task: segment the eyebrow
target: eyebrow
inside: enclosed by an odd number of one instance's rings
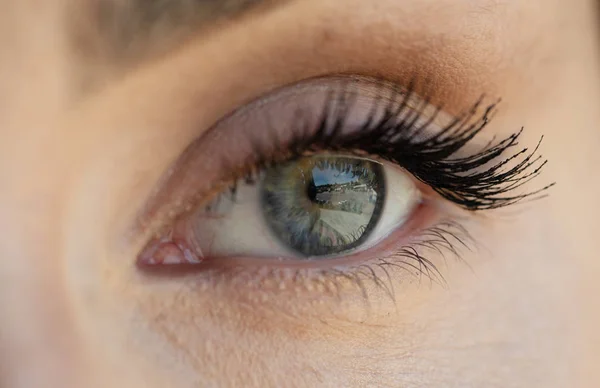
[[[130,60],[147,52],[163,51],[166,46],[170,46],[184,39],[192,33],[219,22],[237,17],[257,8],[266,9],[273,5],[291,1],[292,0],[84,0],[84,17],[80,17],[75,24],[76,41],[81,51],[90,51],[85,46],[93,45],[97,55],[99,50],[103,56],[110,56],[112,60]]]

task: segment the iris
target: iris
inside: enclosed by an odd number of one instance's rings
[[[361,245],[368,237],[380,218],[385,198],[385,175],[381,164],[364,158],[343,156],[312,156],[298,159],[272,168],[266,171],[261,190],[263,215],[273,234],[290,249],[306,257],[327,256],[351,250]]]

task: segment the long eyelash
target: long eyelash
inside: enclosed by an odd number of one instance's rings
[[[514,204],[528,198],[540,198],[554,183],[523,193],[515,191],[539,175],[548,161],[537,153],[543,137],[531,152],[526,147],[505,158],[509,150],[517,147],[523,129],[499,141],[493,140],[475,154],[468,156],[458,156],[461,150],[487,126],[496,111],[497,102],[482,110],[482,97],[467,111],[452,120],[441,130],[431,128],[442,109],[438,106],[433,114],[425,118],[424,112],[429,105],[428,99],[424,99],[416,108],[410,107],[410,103],[415,97],[412,83],[407,92],[393,90],[386,103],[381,97],[376,99],[366,120],[359,129],[350,133],[342,132],[356,97],[347,85],[329,94],[315,131],[307,130],[309,119],[304,117],[302,111],[297,112],[297,126],[286,151],[268,158],[262,146],[256,145],[254,150],[259,157],[258,169],[311,153],[323,151],[341,151],[362,155],[375,156],[401,166],[446,199],[472,211],[500,208]]]

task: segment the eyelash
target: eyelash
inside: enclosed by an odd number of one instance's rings
[[[302,291],[310,292],[318,289],[320,301],[329,296],[340,302],[344,295],[342,291],[347,284],[359,292],[364,303],[368,308],[372,294],[369,288],[369,283],[395,303],[396,297],[394,284],[398,281],[397,276],[403,274],[408,275],[407,280],[416,279],[420,282],[424,278],[433,284],[446,285],[444,276],[434,263],[426,257],[429,252],[441,255],[445,263],[447,253],[462,262],[461,254],[464,250],[475,251],[478,247],[474,239],[464,226],[455,220],[445,219],[433,226],[420,231],[420,237],[402,246],[386,257],[378,257],[356,265],[321,268],[293,268],[260,266],[250,269],[232,265],[209,265],[202,273],[201,286],[202,290],[215,289],[219,286],[236,289],[248,297],[261,299],[268,298],[271,292],[283,292],[294,289],[294,297],[300,296]],[[188,275],[189,268],[170,268],[166,272],[171,275]]]
[[[287,151],[273,153],[266,149],[280,149],[277,136],[273,136],[274,144],[269,148],[254,143],[254,167],[241,176],[241,180],[251,184],[256,182],[258,173],[277,164],[320,152],[343,152],[360,156],[370,156],[390,162],[403,168],[444,198],[470,211],[489,210],[508,206],[529,198],[538,199],[544,197],[543,193],[556,183],[551,183],[537,190],[513,195],[507,195],[538,176],[547,162],[537,153],[543,136],[531,153],[527,147],[502,160],[496,161],[510,149],[517,146],[524,128],[497,142],[491,141],[478,152],[469,156],[452,158],[488,125],[496,110],[497,103],[489,105],[480,116],[476,117],[484,98],[478,100],[468,111],[455,118],[435,134],[422,138],[423,134],[433,133],[430,127],[441,111],[441,106],[421,124],[416,124],[423,120],[424,111],[430,104],[425,98],[417,108],[409,108],[409,102],[415,97],[413,83],[404,94],[394,87],[380,119],[374,118],[382,100],[376,100],[371,113],[364,124],[357,130],[347,134],[341,132],[348,114],[351,110],[354,96],[343,86],[340,91],[331,93],[325,104],[317,130],[311,133],[299,125],[289,142]],[[239,178],[231,186],[231,193],[234,198]],[[520,157],[520,161],[508,169],[503,169]]]
[[[325,102],[316,130],[308,130],[310,119],[301,111],[297,112],[296,127],[292,128],[293,134],[284,148],[275,131],[270,132],[271,145],[251,141],[253,152],[250,165],[228,180],[229,194],[235,201],[238,183],[252,184],[257,182],[262,171],[278,164],[317,153],[341,153],[370,157],[387,161],[400,166],[445,199],[468,211],[477,211],[501,208],[528,199],[541,198],[554,183],[533,191],[513,194],[516,190],[539,175],[547,161],[537,154],[540,143],[530,152],[525,148],[502,159],[507,151],[517,146],[522,129],[500,141],[492,141],[470,156],[455,157],[478,134],[486,127],[496,110],[496,103],[490,105],[480,113],[483,98],[476,102],[469,110],[448,122],[441,130],[431,128],[443,108],[438,106],[433,114],[426,115],[425,110],[430,106],[428,98],[420,101],[415,108],[409,105],[416,99],[413,82],[405,92],[384,83],[379,84],[380,89],[390,90],[390,95],[384,100],[383,93],[379,93],[365,122],[354,132],[343,131],[356,97],[349,87],[352,81],[335,90],[331,90]],[[424,276],[434,282],[445,283],[444,278],[433,262],[426,258],[425,252],[434,252],[445,258],[446,252],[461,260],[462,249],[471,249],[475,242],[466,229],[457,220],[445,219],[431,227],[419,230],[419,237],[395,248],[394,252],[386,257],[377,257],[363,263],[329,268],[297,269],[285,269],[266,266],[253,274],[255,282],[277,279],[281,282],[291,279],[316,282],[338,289],[338,280],[348,280],[359,288],[365,299],[367,295],[364,280],[369,280],[394,300],[392,277],[389,270],[395,268],[418,276]],[[228,278],[230,284],[241,278],[246,286],[250,271],[226,265],[207,265],[207,273],[214,277],[220,274]],[[226,190],[209,201],[204,210],[210,211],[212,205],[227,194]]]

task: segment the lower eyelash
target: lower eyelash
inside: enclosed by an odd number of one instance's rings
[[[431,253],[437,254],[446,265],[447,255],[463,263],[462,256],[462,250],[472,251],[475,247],[475,241],[466,229],[459,222],[448,220],[439,223],[422,231],[419,238],[412,242],[402,246],[387,257],[381,257],[356,266],[345,269],[328,269],[324,271],[325,278],[331,277],[334,282],[336,277],[342,277],[351,281],[359,288],[364,300],[368,303],[369,297],[364,281],[368,281],[386,294],[391,300],[395,301],[396,297],[394,289],[394,276],[389,272],[400,271],[421,282],[425,277],[431,284],[437,284],[441,286],[447,286],[447,282],[438,267],[433,261],[426,258]]]
[[[462,254],[466,251],[472,251],[477,248],[477,244],[465,227],[455,220],[443,220],[431,227],[424,229],[413,240],[394,249],[384,257],[377,257],[355,265],[340,266],[328,268],[295,268],[274,266],[266,264],[253,267],[230,265],[214,264],[210,267],[203,267],[199,272],[203,275],[200,280],[203,288],[215,289],[221,284],[233,289],[239,288],[245,294],[252,294],[253,298],[262,293],[271,297],[274,293],[292,292],[299,297],[306,296],[317,290],[319,297],[329,296],[337,300],[342,300],[344,289],[350,287],[358,290],[364,302],[368,306],[374,290],[381,292],[392,301],[396,301],[396,287],[399,283],[428,280],[432,284],[437,284],[446,288],[447,283],[438,266],[446,265],[449,258],[463,263]],[[433,253],[442,261],[439,265],[426,257]],[[189,274],[189,268],[182,273]]]

